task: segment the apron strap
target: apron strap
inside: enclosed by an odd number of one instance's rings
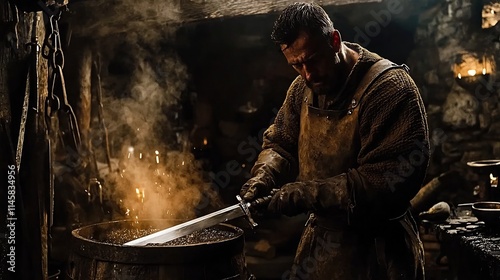
[[[371,86],[376,79],[384,73],[391,69],[396,68],[402,68],[408,72],[409,70],[408,66],[404,65],[399,65],[387,59],[381,59],[372,65],[364,76],[357,88],[352,101],[350,109],[351,110],[358,106],[359,103],[367,89]]]

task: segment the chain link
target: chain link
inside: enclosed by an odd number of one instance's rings
[[[61,35],[59,31],[59,21],[61,17],[62,11],[58,10],[57,12],[49,15],[49,29],[42,48],[42,56],[48,60],[49,72],[50,77],[49,84],[49,89],[48,96],[46,100],[46,119],[48,126],[46,126],[50,129],[51,118],[55,116],[59,112],[66,114],[67,122],[67,126],[70,131],[71,136],[70,141],[71,141],[70,146],[76,151],[78,151],[81,143],[81,139],[76,116],[71,106],[68,101],[63,71],[65,60],[62,46]]]
[[[46,100],[46,116],[49,120],[53,116],[59,111],[61,106],[59,98],[55,94],[54,90],[56,85],[56,81],[57,75],[55,70],[58,64],[56,59],[57,57],[56,53],[62,53],[60,42],[60,37],[57,20],[60,18],[60,11],[56,18],[53,14],[49,16],[49,28],[50,26],[49,34],[44,41],[42,49],[42,56],[48,60],[50,80],[49,81],[49,89],[48,96]],[[47,127],[50,128],[50,125]]]

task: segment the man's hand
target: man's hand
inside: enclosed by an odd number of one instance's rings
[[[275,186],[272,180],[266,180],[262,177],[258,176],[257,177],[253,177],[248,180],[242,187],[240,191],[240,196],[246,201],[252,201],[260,197],[263,197],[269,194],[271,189]]]
[[[316,187],[308,184],[304,182],[293,182],[285,185],[274,195],[268,207],[270,211],[284,214],[288,216],[292,216],[312,210],[316,210],[315,206],[317,203],[317,195],[318,191]]]

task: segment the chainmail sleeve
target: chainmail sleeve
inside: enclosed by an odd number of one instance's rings
[[[429,161],[430,154],[427,123],[425,109],[417,87],[406,71],[399,69],[394,69],[381,76],[366,93],[360,106],[359,123],[361,143],[361,148],[358,157],[358,167],[350,170],[347,174],[349,183],[355,203],[353,208],[354,216],[371,216],[376,215],[382,218],[395,218],[403,213],[409,207],[409,202],[419,190],[423,182]]]
[[[295,179],[298,172],[297,146],[299,133],[300,119],[300,107],[305,85],[299,75],[292,83],[289,88],[284,102],[277,114],[273,124],[264,132],[262,150],[252,170],[253,176],[263,172],[272,176],[276,186],[280,186]]]

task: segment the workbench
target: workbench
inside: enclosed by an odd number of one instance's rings
[[[436,233],[441,244],[441,257],[448,257],[450,279],[465,280],[500,280],[500,228],[494,228],[487,226],[482,222],[469,218],[469,220],[452,219],[440,224],[436,224]]]

